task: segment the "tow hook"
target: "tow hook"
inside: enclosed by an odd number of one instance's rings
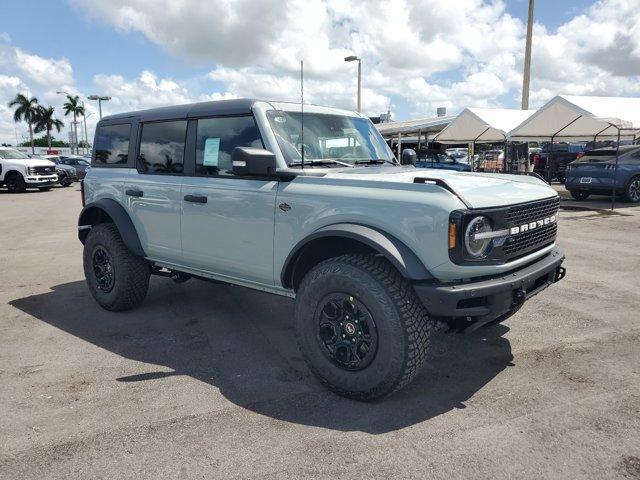
[[[525,302],[526,298],[526,294],[525,290],[521,289],[520,289],[513,291],[513,302],[511,306],[511,309],[518,307],[519,307]]]
[[[566,269],[564,267],[560,266],[559,266],[556,271],[556,272],[553,284],[561,280],[565,277],[566,273]]]

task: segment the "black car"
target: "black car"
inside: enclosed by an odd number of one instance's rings
[[[86,159],[82,157],[62,157],[60,161],[62,164],[71,166],[76,169],[78,179],[81,180],[85,177],[87,169],[90,167],[90,162]]]

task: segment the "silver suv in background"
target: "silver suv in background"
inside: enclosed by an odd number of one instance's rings
[[[78,223],[87,285],[95,300],[107,310],[128,310],[143,303],[152,274],[184,281],[191,277],[239,285],[295,299],[295,331],[302,355],[319,380],[334,392],[358,400],[371,400],[395,392],[413,379],[425,362],[436,323],[466,319],[476,327],[500,322],[517,312],[524,302],[564,276],[564,254],[556,244],[558,197],[554,190],[537,178],[422,169],[399,164],[373,124],[359,113],[317,106],[294,104],[242,99],[154,109],[104,117],[97,126],[92,164],[83,183],[83,208]],[[415,151],[405,151],[403,164],[415,161]]]

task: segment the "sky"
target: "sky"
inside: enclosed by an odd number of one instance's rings
[[[466,107],[520,107],[528,0],[38,0],[0,0],[4,20],[0,25],[0,142],[13,143],[28,136],[26,123],[15,124],[7,104],[19,92],[37,97],[41,104],[51,105],[67,125],[57,137],[66,138],[69,120],[63,116],[64,95],[56,94],[57,90],[80,95],[86,102],[88,131],[91,138],[98,117],[96,104],[85,97],[94,93],[114,97],[102,106],[104,114],[182,103],[240,97],[300,101],[299,67],[301,58],[305,65],[305,102],[354,109],[356,100],[356,65],[342,60],[353,53],[362,59],[363,76],[362,111],[372,117],[390,109],[394,120],[435,116],[436,108],[443,106],[453,115]],[[530,100],[533,109],[558,94],[630,96],[640,95],[640,0],[536,0]]]

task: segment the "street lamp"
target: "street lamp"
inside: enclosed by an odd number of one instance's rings
[[[91,95],[87,97],[90,100],[97,100],[99,104],[99,118],[102,119],[101,102],[104,101],[109,101],[113,97],[107,96]]]
[[[357,61],[358,63],[358,80],[357,101],[357,111],[361,113],[361,59],[354,55],[344,57],[344,61],[348,62]]]
[[[86,153],[88,154],[89,152],[88,135],[86,123],[86,119],[92,115],[93,115],[93,112],[92,112],[87,115],[84,115],[84,127],[85,145]]]

